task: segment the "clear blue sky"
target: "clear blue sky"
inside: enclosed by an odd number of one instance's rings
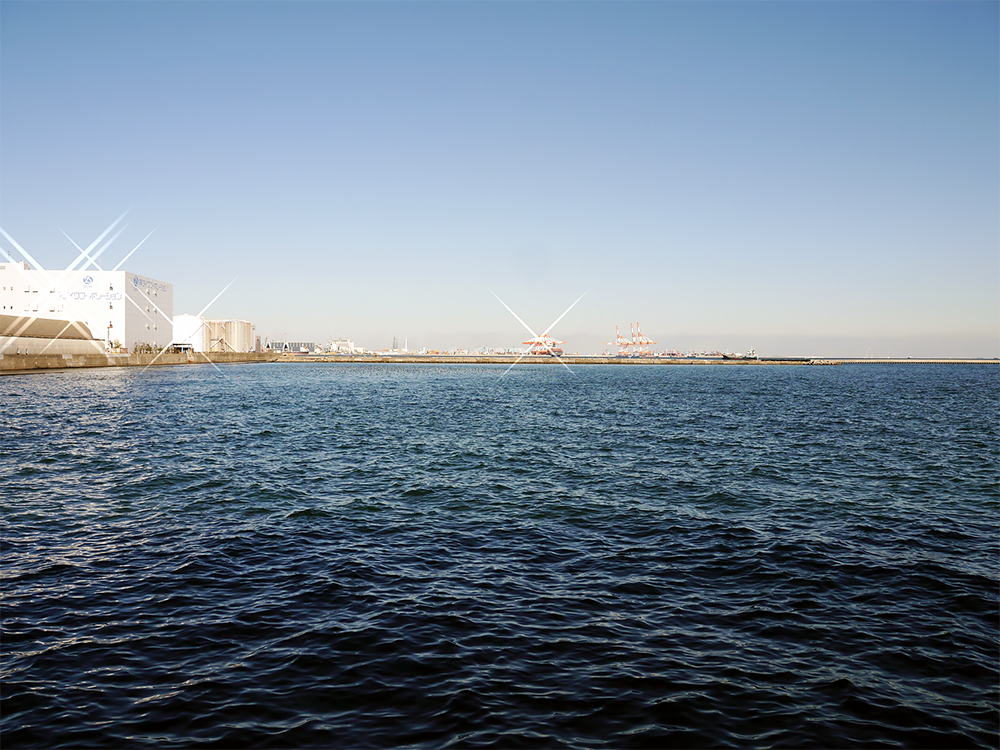
[[[322,341],[343,334],[373,349],[408,339],[411,348],[519,344],[525,331],[490,294],[492,290],[539,331],[587,289],[588,294],[554,331],[572,351],[597,351],[632,320],[663,347],[755,349],[766,354],[1000,356],[1000,4],[995,2],[747,3],[420,3],[10,2],[0,2],[0,225],[47,267],[65,267],[77,253],[59,230],[87,244],[129,206],[128,228],[105,256],[115,263],[153,228],[157,233],[128,261],[130,270],[174,283],[176,312],[196,312],[236,275],[238,279],[209,314],[251,319],[263,335]]]

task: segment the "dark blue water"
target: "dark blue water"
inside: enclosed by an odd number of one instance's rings
[[[1000,366],[741,366],[519,367],[501,380],[502,367],[290,364],[87,370],[0,378],[0,491],[2,495],[0,742],[4,748],[73,746],[584,747],[743,746],[996,747],[1000,741]]]

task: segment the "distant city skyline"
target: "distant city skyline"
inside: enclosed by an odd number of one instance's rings
[[[0,226],[47,269],[66,268],[85,247],[129,208],[122,234],[102,258],[109,269],[142,242],[122,268],[173,284],[175,313],[195,313],[236,277],[212,308],[212,316],[252,320],[263,339],[325,342],[343,336],[370,350],[405,341],[411,350],[519,346],[526,333],[491,291],[539,333],[584,292],[588,292],[552,332],[568,352],[604,352],[616,329],[638,321],[657,349],[742,351],[753,346],[762,355],[999,357],[1000,351],[1000,6],[996,3],[373,3],[32,3],[3,1],[0,13]],[[21,257],[5,237],[0,246],[17,261]]]

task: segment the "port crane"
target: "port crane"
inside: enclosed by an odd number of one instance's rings
[[[529,345],[528,349],[526,353],[534,355],[544,355],[559,356],[563,354],[563,350],[557,346],[567,342],[557,340],[546,334],[541,334],[521,343]]]
[[[636,333],[634,336],[635,345],[637,348],[636,353],[641,356],[642,355],[649,356],[651,353],[650,346],[657,343],[657,342],[646,337],[641,333],[640,324],[636,321]]]
[[[616,324],[616,337],[614,342],[605,342],[607,346],[614,345],[619,347],[618,356],[628,356],[628,348],[632,342],[622,336],[618,327]]]
[[[616,339],[612,342],[606,342],[607,345],[615,345],[619,347],[618,356],[622,357],[635,356],[649,356],[651,352],[649,347],[657,342],[650,339],[641,333],[640,325],[637,321],[634,325],[630,322],[630,339],[625,337],[621,334],[618,326],[616,326]]]
[[[528,354],[538,354],[547,353],[556,358],[568,371],[572,372],[568,366],[561,359],[562,350],[554,347],[565,342],[556,340],[547,335],[584,296],[586,292],[574,301],[542,334],[538,334],[529,326],[501,299],[495,293],[491,292],[496,299],[509,311],[528,332],[532,334],[532,339],[522,343],[529,344],[529,349],[518,357],[505,371],[504,376]]]

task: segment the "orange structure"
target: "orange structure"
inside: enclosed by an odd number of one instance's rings
[[[630,331],[631,339],[622,336],[617,325],[616,328],[616,339],[612,342],[606,342],[607,345],[615,345],[619,347],[618,356],[622,357],[635,356],[651,356],[650,345],[658,343],[642,335],[638,322],[633,325],[630,322]]]
[[[543,334],[521,343],[530,345],[526,354],[559,356],[563,354],[563,350],[557,346],[566,343],[565,341],[559,341],[546,334]]]
[[[636,354],[640,356],[650,356],[651,354],[650,346],[657,343],[657,342],[645,337],[641,332],[638,321],[636,324],[636,334],[633,338],[636,346]]]
[[[629,340],[622,336],[618,326],[616,326],[616,339],[612,342],[604,342],[608,345],[615,345],[619,347],[618,356],[629,356],[628,347],[632,344]]]

